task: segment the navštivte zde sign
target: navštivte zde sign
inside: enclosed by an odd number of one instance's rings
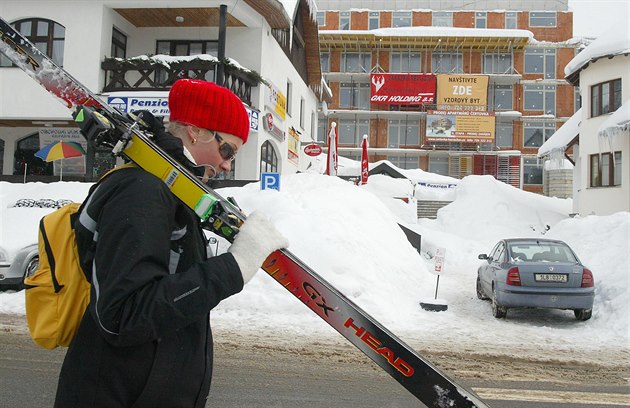
[[[466,110],[487,111],[488,80],[488,76],[482,75],[461,75],[437,74],[437,97],[436,102],[438,110]]]
[[[436,76],[433,74],[403,74],[380,73],[376,74],[370,74],[371,88],[371,95],[370,102],[378,104],[395,104],[414,105],[433,104],[435,99],[436,89]]]

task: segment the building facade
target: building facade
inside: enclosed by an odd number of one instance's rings
[[[370,161],[387,159],[400,168],[420,168],[431,172],[460,178],[472,174],[491,174],[500,180],[526,190],[543,193],[543,165],[537,157],[538,148],[580,107],[579,95],[564,78],[564,67],[574,56],[579,43],[573,39],[573,18],[566,1],[549,2],[537,1],[455,1],[350,1],[317,0],[322,71],[334,97],[320,113],[318,135],[325,134],[332,121],[338,123],[340,154],[355,159],[360,155],[358,148],[364,134],[369,135]]]
[[[228,178],[257,181],[262,171],[293,173],[306,169],[312,159],[302,153],[301,145],[316,140],[318,105],[322,96],[322,87],[315,8],[313,0],[300,0],[287,6],[275,0],[216,1],[189,0],[176,2],[145,0],[127,1],[121,0],[65,1],[5,0],[0,5],[0,15],[84,84],[122,111],[149,109],[156,115],[168,118],[167,94],[172,83],[179,78],[202,78],[230,88],[241,98],[250,115],[250,134],[248,143],[241,149]],[[45,144],[58,140],[74,140],[84,143],[67,109],[2,55],[0,62],[0,164],[4,176],[51,176],[59,171],[58,163],[45,163],[32,155]],[[115,164],[108,150],[90,152],[95,158],[95,168],[87,169],[85,158],[64,160],[63,175],[90,180]]]
[[[574,148],[575,166],[573,173],[574,194],[573,211],[581,215],[608,215],[623,211],[630,212],[630,33],[625,25],[614,25],[589,45],[569,63],[565,69],[567,80],[580,89],[582,93],[583,106],[580,111],[577,141]],[[562,143],[558,143],[561,148],[567,146]]]

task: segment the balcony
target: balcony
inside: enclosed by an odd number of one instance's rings
[[[101,63],[101,67],[105,72],[105,84],[102,92],[131,91],[167,91],[176,80],[184,78],[201,79],[217,83],[231,90],[243,101],[251,106],[251,89],[257,86],[263,81],[258,73],[234,65],[229,60],[221,61],[212,56],[208,55],[189,57],[173,57],[162,55],[150,57],[138,57],[125,59],[115,58],[107,58]],[[218,72],[223,69],[223,79],[218,81]]]

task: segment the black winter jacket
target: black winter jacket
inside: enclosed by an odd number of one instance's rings
[[[212,340],[209,313],[220,301],[242,290],[243,282],[239,267],[230,253],[206,259],[206,241],[196,215],[173,196],[160,179],[138,168],[128,168],[116,171],[98,184],[86,202],[77,225],[77,241],[82,265],[92,284],[90,304],[75,338],[67,351],[60,375],[55,404],[57,408],[112,407],[149,408],[204,407],[209,390],[212,371]],[[179,162],[191,164],[184,158],[180,140],[164,133],[159,140]]]

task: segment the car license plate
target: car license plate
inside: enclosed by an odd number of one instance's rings
[[[535,280],[538,282],[551,282],[566,283],[568,280],[568,275],[566,274],[535,274]]]

